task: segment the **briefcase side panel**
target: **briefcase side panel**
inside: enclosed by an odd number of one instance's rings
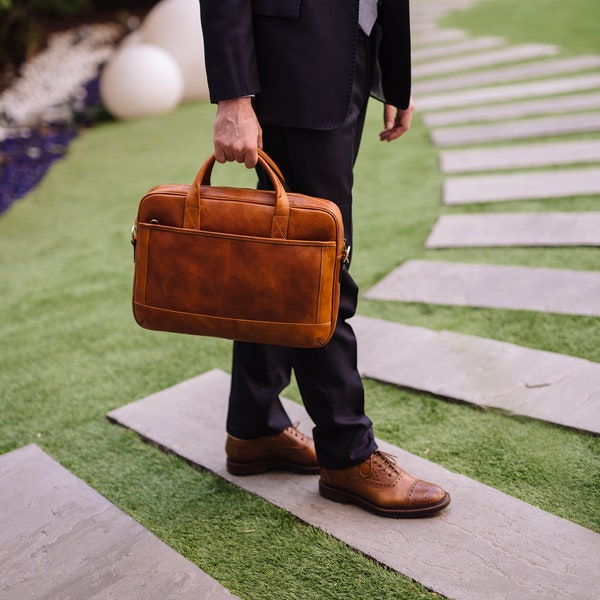
[[[147,286],[148,254],[146,250],[148,246],[149,231],[136,225],[136,236],[134,254],[134,271],[133,294],[133,303],[141,305],[145,304],[145,291]],[[139,325],[140,324],[134,309],[134,315]]]

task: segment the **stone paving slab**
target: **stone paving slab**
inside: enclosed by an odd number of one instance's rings
[[[553,114],[560,116],[570,112],[596,110],[600,109],[600,93],[588,93],[586,94],[570,95],[545,98],[538,98],[532,101],[526,101],[502,104],[496,104],[484,106],[444,111],[437,113],[430,113],[423,115],[423,120],[428,127],[433,127],[477,122],[498,121],[523,117]]]
[[[445,77],[428,81],[414,82],[413,93],[417,95],[421,94],[487,85],[537,79],[549,76],[600,68],[600,56],[588,55],[586,56],[571,57],[520,64],[515,66],[503,67],[451,77]]]
[[[474,214],[446,215],[439,218],[425,244],[426,248],[533,246],[600,246],[600,212],[585,212],[571,213],[557,212],[553,213]]]
[[[486,600],[532,600],[565,599],[591,600],[600,585],[600,572],[595,568],[600,560],[600,536],[595,533],[504,494],[381,441],[382,449],[398,457],[398,462],[410,472],[443,485],[452,494],[452,504],[443,512],[431,518],[398,520],[381,518],[354,507],[331,502],[318,496],[318,478],[284,473],[270,473],[249,477],[233,477],[226,472],[224,454],[226,408],[230,377],[221,371],[212,371],[111,412],[109,417],[154,442],[207,469],[295,515],[303,521],[343,541],[366,555],[452,599],[461,600],[481,600],[484,589]],[[284,404],[293,421],[300,420],[303,431],[308,431],[310,420],[300,405],[284,400]]]
[[[412,46],[418,48],[423,46],[436,45],[462,40],[467,38],[467,34],[464,30],[450,29],[442,30],[417,33],[411,36]]]
[[[583,271],[515,266],[412,260],[404,263],[366,292],[365,298],[372,299],[505,309],[540,311],[589,316],[600,316],[600,271]]]
[[[546,137],[580,133],[591,133],[600,131],[600,113],[588,113],[584,114],[576,114],[512,121],[507,121],[496,123],[434,129],[429,133],[433,142],[437,147],[456,146],[470,144]]]
[[[525,173],[515,173],[500,175],[485,175],[450,177],[444,181],[443,202],[450,205],[514,200],[537,199],[592,195],[600,194],[600,169],[574,169],[554,171],[532,171]]]
[[[506,44],[506,40],[500,37],[486,36],[444,45],[418,49],[412,52],[411,57],[413,63],[426,60],[460,54],[479,51],[486,49],[495,48]]]
[[[511,46],[501,49],[488,52],[479,52],[470,55],[434,61],[423,64],[418,64],[413,67],[412,72],[414,79],[438,75],[444,75],[451,72],[464,71],[472,69],[519,61],[546,56],[552,56],[558,53],[558,47],[542,44],[524,44],[517,46]]]
[[[0,456],[0,597],[4,600],[96,600],[113,598],[118,600],[222,600],[235,598],[227,590],[61,466],[34,444]]]
[[[600,86],[600,75],[594,74],[574,77],[569,77],[505,85],[492,86],[452,92],[441,93],[419,96],[418,101],[418,107],[420,111],[437,110],[443,110],[452,108],[487,104],[522,98],[530,98],[572,93],[587,90],[598,90]]]
[[[547,166],[600,162],[600,139],[589,139],[591,140],[569,141],[550,143],[526,144],[489,148],[483,148],[460,150],[447,150],[440,153],[440,168],[445,173],[460,173],[508,169],[518,169]]]
[[[429,19],[411,19],[411,31],[413,34],[426,33],[430,33],[436,31],[440,31],[439,27],[433,20]]]
[[[523,347],[513,344],[447,331],[437,331],[364,317],[354,317],[351,322],[359,342],[359,368],[362,375],[384,382],[484,407],[498,408],[508,412],[594,433],[600,433],[600,364],[578,358]]]

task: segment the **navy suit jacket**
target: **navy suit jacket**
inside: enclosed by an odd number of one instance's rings
[[[211,101],[255,94],[254,107],[261,123],[266,124],[322,130],[334,129],[342,123],[349,108],[358,35],[358,0],[200,0],[206,64]],[[375,34],[379,41],[377,77],[372,92],[376,98],[401,108],[407,107],[410,96],[410,37],[408,0],[382,0]]]

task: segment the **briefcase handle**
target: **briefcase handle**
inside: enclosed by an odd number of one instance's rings
[[[258,162],[265,171],[272,183],[276,198],[271,230],[271,237],[283,239],[287,237],[290,214],[290,206],[286,190],[287,186],[281,172],[272,159],[264,151],[258,149]],[[201,214],[201,201],[200,190],[202,186],[210,186],[210,178],[215,161],[215,157],[212,153],[199,170],[186,196],[183,228],[200,230]]]

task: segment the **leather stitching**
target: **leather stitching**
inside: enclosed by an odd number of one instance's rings
[[[272,237],[274,237],[275,233],[279,233],[281,237],[281,238],[286,239],[286,235],[284,231],[280,222],[281,217],[277,216],[275,216],[273,220],[273,230],[277,230],[272,232]]]
[[[195,229],[199,229],[198,223],[197,222],[192,213],[186,205],[185,211],[186,215],[186,216],[192,223]]]

